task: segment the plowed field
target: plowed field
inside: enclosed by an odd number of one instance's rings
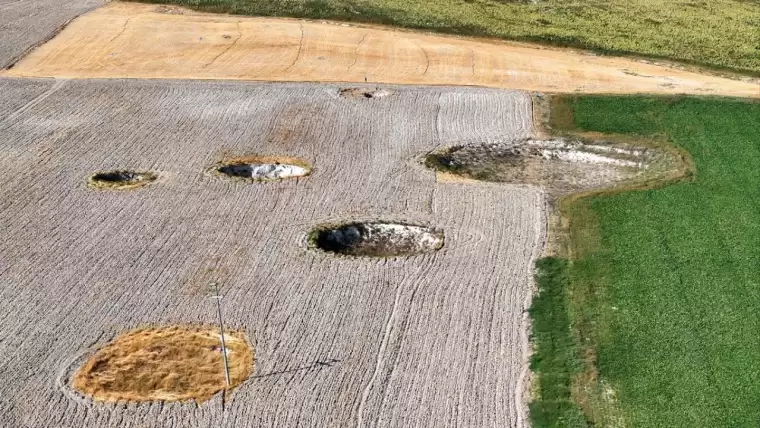
[[[74,0],[70,1],[48,0],[0,0],[0,69],[6,68],[22,57],[28,50],[54,36],[69,21],[79,15],[103,4],[104,0]]]
[[[419,166],[419,157],[439,146],[463,142],[527,137],[533,133],[530,98],[524,93],[478,89],[393,87],[395,94],[381,99],[341,98],[337,86],[117,80],[80,80],[64,81],[0,79],[0,181],[0,219],[4,242],[0,249],[0,355],[0,426],[15,427],[411,427],[525,427],[523,402],[527,361],[526,308],[533,290],[533,263],[542,250],[545,232],[544,194],[537,188],[505,185],[436,183],[434,173]],[[86,356],[121,333],[143,325],[214,324],[215,308],[206,288],[210,280],[221,283],[224,314],[230,328],[243,329],[254,342],[256,359],[252,376],[227,396],[224,413],[220,396],[198,407],[191,403],[95,404],[71,390],[68,376]],[[353,258],[307,249],[307,235],[316,224],[373,219],[431,225],[445,232],[445,245],[437,252],[405,258]],[[306,160],[314,169],[307,177],[266,184],[224,179],[206,172],[224,158],[251,154],[293,156]],[[135,190],[92,190],[86,180],[94,170],[158,170],[163,179]]]

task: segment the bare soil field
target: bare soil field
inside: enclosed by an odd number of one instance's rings
[[[78,18],[50,42],[37,49],[5,74],[11,76],[83,78],[156,78],[288,81],[355,82],[435,85],[466,85],[507,88],[546,92],[691,94],[760,97],[760,84],[750,79],[742,81],[700,74],[630,59],[597,56],[578,51],[542,47],[535,45],[449,37],[375,27],[361,27],[333,23],[206,14],[175,7],[114,2]]]
[[[47,80],[0,78],[0,221],[5,242],[0,247],[0,380],[0,426],[17,427],[413,427],[526,427],[524,393],[528,348],[526,309],[533,293],[533,268],[545,242],[546,196],[538,187],[487,183],[470,184],[438,183],[433,172],[420,164],[426,153],[445,146],[533,136],[531,98],[525,93],[489,89],[392,87],[383,98],[342,97],[337,85],[216,83],[192,81],[98,80]],[[131,329],[181,324],[214,325],[216,313],[206,288],[211,280],[220,282],[226,325],[249,336],[255,353],[252,375],[222,400],[220,394],[203,403],[97,403],[71,389],[71,375],[100,348]],[[425,226],[444,232],[445,244],[437,251],[401,258],[348,257],[308,248],[308,236],[315,226],[375,220]],[[249,156],[286,156],[304,160],[312,168],[309,176],[269,182],[222,179],[207,171],[225,160]],[[132,190],[90,189],[88,179],[96,170],[157,172],[162,179]]]
[[[56,35],[62,26],[77,16],[104,4],[105,0],[70,0],[66,1],[54,0],[0,0],[0,70],[10,66],[30,49]]]

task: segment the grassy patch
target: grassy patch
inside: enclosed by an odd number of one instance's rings
[[[571,389],[573,380],[581,371],[579,349],[571,332],[567,301],[568,261],[556,258],[546,258],[538,261],[536,279],[540,293],[534,298],[530,311],[533,320],[532,337],[534,352],[531,362],[531,369],[537,374],[536,397],[530,405],[530,412],[533,426],[537,428],[552,427],[587,427],[587,423],[578,405],[572,400]]]
[[[581,2],[569,2],[565,0],[519,1],[493,0],[465,0],[459,1],[419,0],[148,0],[155,3],[176,4],[204,11],[263,16],[286,16],[386,24],[458,34],[541,42],[561,46],[579,47],[609,54],[629,54],[671,59],[718,68],[730,68],[756,74],[760,72],[760,7],[752,1],[728,0],[588,0]]]
[[[601,426],[612,426],[611,418],[632,427],[725,427],[756,426],[760,413],[756,398],[760,396],[760,320],[760,183],[760,136],[755,128],[760,114],[760,103],[740,100],[680,97],[642,97],[568,96],[563,101],[573,114],[562,113],[581,130],[636,135],[661,134],[690,153],[698,172],[697,179],[663,188],[595,196],[565,206],[574,258],[568,265],[567,313],[584,361],[593,363],[597,371],[577,376],[572,391],[575,400],[588,417]]]

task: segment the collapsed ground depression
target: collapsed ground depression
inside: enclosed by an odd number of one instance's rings
[[[0,79],[0,115],[4,137],[0,141],[0,221],[8,238],[0,250],[0,260],[14,260],[1,270],[0,326],[4,334],[0,352],[11,357],[0,360],[0,425],[34,427],[322,427],[326,426],[409,427],[411,421],[427,426],[526,426],[523,388],[527,371],[527,308],[533,288],[533,265],[544,244],[545,196],[539,188],[486,184],[471,185],[436,183],[435,174],[418,163],[419,157],[435,148],[471,141],[526,138],[533,133],[531,103],[527,93],[480,89],[392,87],[393,95],[380,100],[348,100],[337,96],[340,86],[121,80],[64,81]],[[199,406],[192,403],[96,404],[67,385],[68,375],[97,350],[131,329],[146,326],[214,324],[216,313],[207,288],[211,280],[220,283],[226,325],[249,336],[256,354],[251,375],[222,400],[219,394]],[[317,225],[350,223],[358,218],[427,225],[445,231],[445,244],[439,251],[391,259],[340,257],[308,248],[308,233]],[[315,172],[305,179],[241,184],[206,173],[224,160],[252,154],[280,154],[308,160]],[[139,191],[91,191],[81,181],[95,171],[111,171],[133,166],[166,172],[168,178]],[[34,102],[14,105],[21,94]]]

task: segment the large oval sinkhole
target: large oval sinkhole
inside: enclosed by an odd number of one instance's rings
[[[93,188],[116,189],[129,189],[144,186],[158,180],[158,174],[151,172],[142,172],[127,170],[114,170],[94,173],[88,179],[89,186]]]
[[[674,170],[680,162],[677,157],[665,151],[633,146],[623,143],[595,143],[557,139],[553,140],[528,140],[494,143],[472,144],[457,146],[427,154],[424,160],[426,166],[441,172],[481,181],[540,185],[556,195],[610,187],[623,183],[646,179],[661,173]]]
[[[442,231],[428,227],[387,222],[356,222],[332,227],[319,228],[312,232],[311,237],[312,245],[324,251],[345,255],[371,257],[389,257],[408,256],[427,253],[439,250],[444,245],[444,235]]]
[[[239,158],[225,162],[215,168],[215,171],[223,176],[236,179],[243,179],[257,181],[274,181],[292,178],[304,177],[310,174],[311,170],[310,166],[304,161],[296,158],[282,157],[255,157],[249,157]]]

